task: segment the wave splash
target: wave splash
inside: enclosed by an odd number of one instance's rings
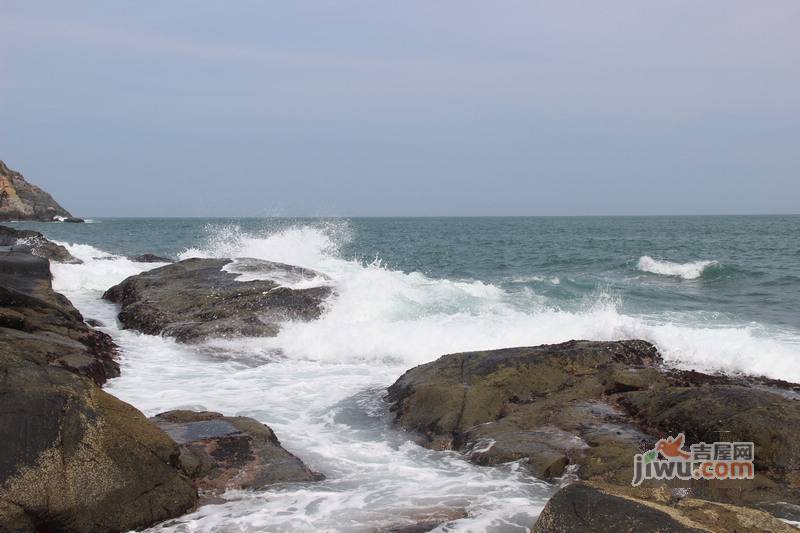
[[[660,275],[680,277],[687,280],[700,278],[707,268],[719,266],[719,262],[712,260],[706,260],[683,263],[679,263],[663,260],[658,260],[646,255],[638,259],[638,269],[642,271]]]
[[[329,277],[337,295],[328,301],[324,316],[315,322],[286,322],[277,338],[216,341],[223,349],[249,345],[248,349],[292,359],[333,363],[369,363],[412,365],[428,362],[445,353],[562,342],[572,339],[614,340],[637,337],[654,342],[671,364],[711,371],[747,372],[800,381],[800,370],[795,363],[800,357],[800,339],[793,333],[778,332],[753,324],[708,322],[707,318],[694,315],[639,316],[622,313],[622,301],[600,288],[579,306],[568,308],[529,289],[511,293],[496,285],[475,280],[434,279],[418,272],[405,272],[389,268],[378,259],[370,262],[342,258],[342,247],[353,234],[346,222],[293,226],[261,234],[248,234],[235,227],[213,228],[205,245],[181,253],[181,257],[251,257],[299,265],[319,271]],[[693,280],[716,261],[681,264],[657,261],[645,256],[639,264],[658,272]]]
[[[379,530],[394,525],[386,516],[410,523],[433,512],[437,516],[463,510],[468,516],[448,524],[448,531],[517,531],[530,526],[552,490],[530,479],[517,463],[490,469],[478,467],[449,454],[427,450],[405,442],[406,435],[395,434],[388,423],[382,391],[409,367],[451,352],[559,342],[575,338],[606,340],[641,338],[656,343],[667,362],[680,367],[754,373],[800,382],[800,338],[795,331],[781,332],[750,324],[709,322],[708,315],[633,315],[624,313],[621,301],[607,290],[598,290],[574,308],[567,309],[527,287],[515,292],[482,281],[435,279],[420,273],[393,270],[378,260],[368,262],[346,259],[341,252],[351,232],[346,224],[296,226],[260,233],[246,233],[235,227],[211,228],[206,243],[183,253],[180,257],[251,257],[294,264],[317,270],[329,277],[336,292],[319,321],[285,323],[277,338],[221,340],[205,346],[186,346],[169,339],[120,330],[115,326],[116,307],[99,299],[103,291],[130,275],[158,266],[132,262],[85,245],[66,245],[72,254],[86,262],[82,265],[52,264],[55,289],[67,295],[86,316],[101,319],[122,349],[123,375],[108,384],[111,392],[149,415],[177,408],[217,411],[251,416],[272,426],[288,449],[298,454],[313,468],[330,476],[322,484],[236,494],[224,502],[159,526],[153,531],[222,530],[232,525],[248,530],[294,531],[299,529],[342,530],[357,524],[364,530]]]

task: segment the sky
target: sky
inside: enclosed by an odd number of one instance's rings
[[[79,216],[379,216],[799,213],[800,197],[800,3],[796,0],[472,1],[405,0],[401,2],[337,0],[250,1],[81,1],[0,0],[0,159],[54,195],[67,208]]]

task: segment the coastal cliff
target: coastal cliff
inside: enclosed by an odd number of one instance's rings
[[[0,159],[0,221],[15,220],[24,220],[47,221],[71,219],[77,221],[70,213],[56,202],[50,194],[40,188],[28,182],[20,173],[11,169]]]

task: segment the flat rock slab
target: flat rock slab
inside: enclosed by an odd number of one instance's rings
[[[295,266],[254,259],[237,260],[225,259],[188,259],[131,277],[106,292],[104,298],[121,305],[119,319],[124,326],[147,334],[172,336],[180,342],[191,343],[210,339],[242,336],[255,337],[268,337],[277,335],[281,322],[292,320],[313,320],[321,315],[323,302],[333,292],[329,286],[313,286],[309,288],[290,288],[286,280],[309,279],[325,279],[322,274]],[[256,274],[267,279],[241,281],[240,276]]]
[[[219,413],[186,411],[178,410],[160,414],[150,419],[181,446],[181,462],[185,471],[194,481],[205,498],[216,496],[229,489],[259,489],[279,483],[320,481],[324,476],[312,471],[298,458],[283,448],[275,435],[269,427],[251,418],[243,417],[226,417]]]

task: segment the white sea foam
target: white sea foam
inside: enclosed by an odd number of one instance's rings
[[[680,277],[684,279],[698,279],[708,267],[719,265],[718,261],[706,260],[683,263],[677,263],[664,260],[658,260],[648,256],[641,256],[638,262],[638,269],[642,271],[662,275]]]
[[[525,284],[535,282],[541,283],[547,281],[552,284],[556,285],[560,284],[560,279],[557,275],[549,278],[533,275],[535,276],[519,276],[512,279],[512,283],[516,283]]]
[[[607,291],[598,291],[579,308],[564,310],[528,288],[510,293],[495,285],[478,281],[435,279],[420,273],[391,270],[378,261],[368,263],[342,258],[339,251],[349,229],[334,225],[326,227],[297,226],[262,235],[250,235],[230,227],[213,234],[206,245],[184,252],[181,257],[253,257],[304,266],[326,274],[336,291],[319,321],[286,323],[276,338],[216,341],[200,347],[183,346],[167,339],[117,329],[114,306],[99,299],[101,292],[128,276],[160,265],[137,264],[84,245],[66,245],[85,265],[53,265],[55,287],[74,301],[86,316],[102,320],[123,350],[123,376],[110,382],[110,391],[149,414],[176,408],[207,409],[257,418],[273,427],[284,445],[329,477],[324,483],[276,488],[265,492],[228,494],[230,501],[201,509],[162,528],[180,531],[215,530],[260,531],[371,530],[433,518],[455,517],[447,531],[521,531],[530,526],[553,489],[531,479],[517,463],[498,469],[476,467],[451,454],[422,449],[391,430],[381,392],[408,368],[451,352],[559,342],[577,338],[604,340],[642,338],[654,342],[670,364],[698,369],[756,373],[800,382],[800,340],[796,332],[771,329],[761,325],[717,321],[686,314],[634,316],[621,312],[621,302]]]
[[[182,254],[209,257],[246,256],[298,264],[323,272],[332,278],[337,294],[329,303],[322,319],[307,323],[287,323],[275,339],[252,341],[269,353],[280,352],[290,359],[322,361],[331,363],[384,362],[411,365],[427,362],[444,353],[567,341],[575,338],[607,340],[639,337],[656,343],[668,361],[701,369],[759,373],[775,377],[799,379],[800,339],[792,333],[785,334],[750,324],[696,322],[694,316],[632,316],[619,312],[620,303],[603,291],[587,299],[582,309],[563,310],[530,290],[511,294],[490,283],[429,278],[417,272],[407,273],[386,268],[378,261],[367,264],[339,257],[340,239],[348,236],[347,228],[302,226],[288,228],[260,237],[229,228],[209,239],[208,246]],[[678,265],[673,274],[691,278],[715,261]],[[550,283],[561,282],[552,277]],[[543,277],[527,279],[547,280]]]

